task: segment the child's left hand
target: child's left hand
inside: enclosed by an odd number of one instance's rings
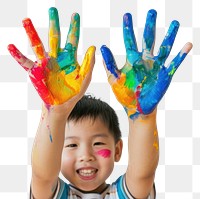
[[[94,58],[95,48],[96,47],[92,46],[88,49],[84,59],[82,65],[79,65],[77,58],[77,53],[79,37],[80,27],[80,18],[78,13],[72,15],[71,22],[68,34],[66,43],[64,48],[60,48],[61,37],[58,12],[56,8],[50,8],[49,11],[49,52],[46,52],[42,42],[39,37],[30,19],[23,20],[23,25],[29,38],[32,48],[37,58],[36,63],[26,57],[12,44],[8,45],[8,50],[17,62],[27,71],[32,82],[38,93],[45,104],[50,105],[58,105],[63,104],[69,100],[76,102],[82,97],[84,93],[88,86],[91,79],[92,70],[94,65]]]
[[[114,58],[109,48],[102,46],[101,50],[106,67],[109,82],[118,101],[122,104],[130,118],[133,118],[139,114],[149,114],[154,110],[166,91],[175,72],[192,47],[192,43],[187,43],[174,59],[171,62],[168,67],[163,66],[166,60],[169,55],[179,27],[179,23],[176,21],[172,22],[166,35],[161,45],[157,56],[153,56],[153,51],[155,39],[155,32],[156,16],[157,14],[155,10],[150,10],[147,15],[145,28],[143,36],[143,48],[142,52],[138,52],[137,46],[133,30],[132,19],[131,14],[125,14],[123,20],[123,26],[124,40],[126,51],[126,62],[123,68],[119,70],[116,65]]]

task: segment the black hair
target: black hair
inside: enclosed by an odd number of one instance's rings
[[[112,107],[110,106],[105,102],[90,95],[84,95],[77,103],[74,108],[70,114],[68,118],[68,121],[73,121],[77,122],[80,120],[88,117],[94,120],[98,118],[100,118],[104,124],[105,124],[109,131],[112,135],[114,138],[116,144],[121,138],[121,132],[120,130],[118,118],[116,113]]]

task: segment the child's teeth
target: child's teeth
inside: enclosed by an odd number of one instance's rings
[[[95,173],[95,169],[89,169],[91,170],[82,169],[84,170],[81,170],[78,172],[82,175],[88,175],[86,176],[91,175]]]

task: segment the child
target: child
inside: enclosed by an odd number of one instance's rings
[[[124,39],[127,56],[126,65],[119,71],[110,50],[104,45],[101,49],[109,82],[117,99],[123,106],[128,115],[129,123],[129,135],[128,142],[129,156],[128,165],[126,173],[121,175],[118,180],[111,185],[104,183],[113,170],[114,162],[120,160],[122,149],[122,142],[117,117],[112,108],[102,101],[83,95],[90,83],[94,60],[95,47],[90,47],[80,68],[76,60],[79,35],[80,18],[78,14],[73,14],[66,44],[64,48],[60,49],[60,34],[58,14],[56,8],[49,8],[50,20],[49,43],[50,52],[47,54],[30,20],[26,18],[23,23],[28,35],[37,58],[37,62],[33,62],[20,53],[13,44],[7,47],[13,56],[28,72],[33,84],[44,102],[41,119],[33,147],[32,158],[32,169],[31,198],[41,199],[50,198],[107,198],[155,198],[154,178],[159,156],[158,135],[156,125],[156,107],[167,89],[174,73],[192,47],[190,43],[186,44],[167,69],[163,65],[170,52],[179,26],[178,21],[173,21],[156,57],[153,56],[153,49],[155,34],[156,11],[152,10],[148,11],[143,40],[143,53],[138,52],[132,25],[131,14],[124,14]],[[58,177],[60,170],[70,184],[65,183]]]

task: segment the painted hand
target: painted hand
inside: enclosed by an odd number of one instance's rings
[[[155,27],[157,14],[155,10],[150,10],[147,14],[146,23],[143,36],[143,48],[142,52],[138,52],[137,46],[133,29],[132,20],[132,16],[128,13],[124,15],[123,22],[123,32],[126,51],[126,62],[122,69],[118,69],[115,61],[110,49],[105,46],[101,46],[101,50],[106,70],[108,76],[108,80],[117,99],[124,107],[129,117],[133,118],[139,114],[149,114],[154,110],[166,91],[175,72],[192,47],[192,43],[187,43],[178,54],[171,62],[168,67],[163,66],[170,53],[172,47],[180,24],[176,21],[172,21],[168,31],[161,45],[157,56],[153,56],[153,51],[155,39]]]
[[[60,47],[60,30],[58,12],[56,8],[49,8],[49,18],[50,22],[49,27],[49,51],[50,52],[46,53],[43,45],[30,19],[23,19],[23,25],[29,38],[32,48],[37,58],[36,63],[27,58],[12,44],[8,45],[8,49],[16,61],[27,71],[34,86],[45,104],[49,105],[53,105],[62,104],[78,94],[84,89],[86,90],[86,88],[82,88],[82,86],[86,80],[90,81],[92,71],[94,64],[94,58],[95,48],[96,47],[92,46],[88,49],[81,67],[77,61],[77,50],[79,38],[80,26],[80,18],[77,13],[72,15],[71,22],[65,46],[62,50]]]

